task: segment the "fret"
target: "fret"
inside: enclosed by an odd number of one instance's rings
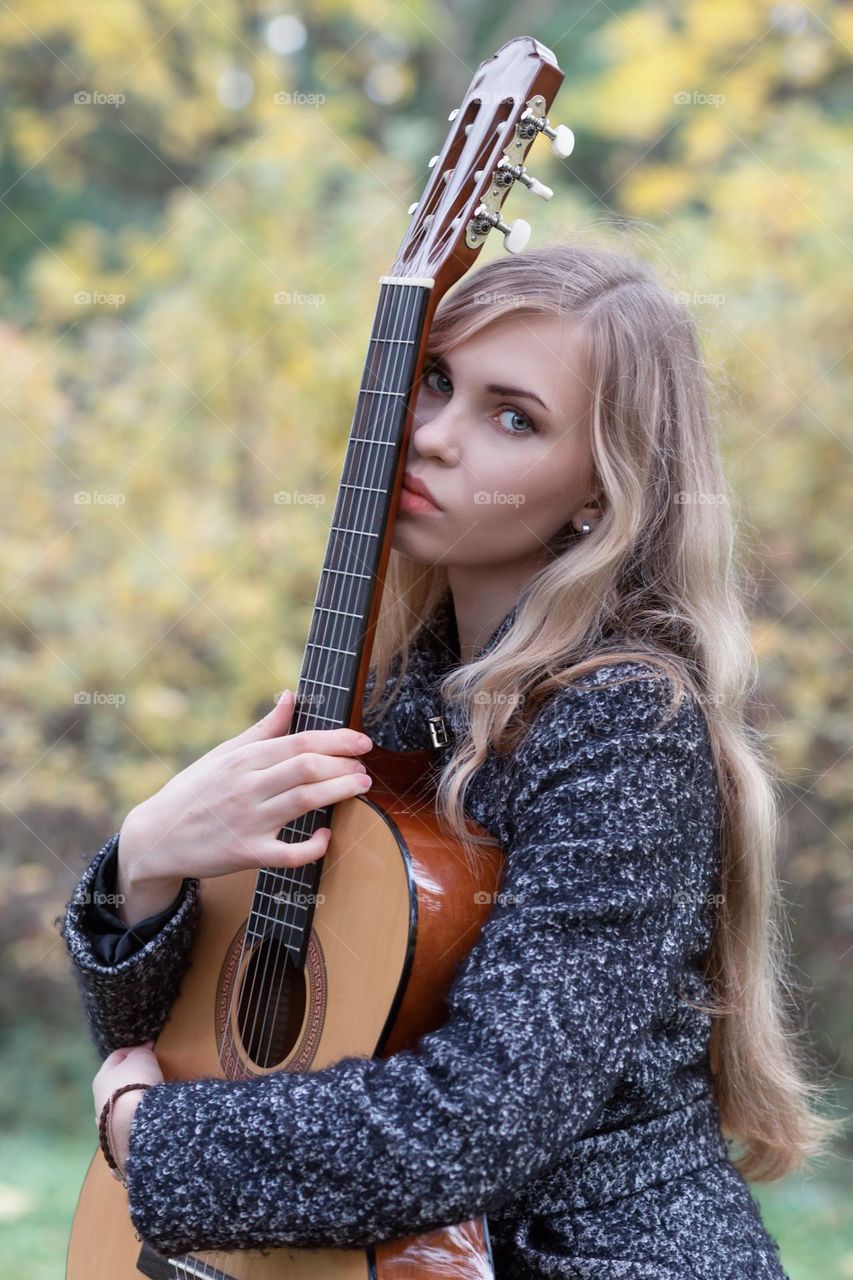
[[[339,616],[344,616],[361,619],[363,615],[355,612],[335,609],[331,607],[315,605],[315,611],[329,612]]]
[[[397,338],[381,338],[371,337],[370,342],[384,342],[408,345],[416,345],[414,340],[410,340]]]
[[[366,437],[353,437],[350,443],[366,444],[370,445],[377,444],[389,447],[396,447],[397,440],[387,441]]]
[[[310,677],[304,677],[306,683],[318,685],[328,688],[334,688],[349,692],[350,690],[350,686],[337,684],[323,681]]]
[[[370,389],[362,387],[359,392],[359,394],[377,395],[387,395],[397,397],[404,397],[408,393],[401,391],[390,391],[375,389]]]
[[[355,489],[360,491],[387,494],[388,491],[384,488],[380,487],[363,485],[345,482],[341,482],[340,487]]]
[[[304,902],[296,902],[284,900],[278,895],[265,890],[256,890],[255,896],[264,896],[269,898],[280,906],[284,906],[290,908],[304,909],[307,904]],[[316,895],[306,893],[304,896],[313,899]]]
[[[356,651],[351,651],[342,649],[322,643],[308,641],[305,647],[314,647],[335,652],[349,656],[357,656]]]
[[[313,721],[324,721],[337,727],[346,727],[343,723],[340,717],[326,716],[313,711],[310,714]]]
[[[188,1278],[193,1277],[197,1280],[228,1280],[227,1274],[219,1269],[211,1269],[207,1263],[189,1257],[183,1258],[171,1258],[167,1259],[169,1265],[176,1268],[180,1275]],[[146,1275],[159,1274],[159,1272],[145,1271]]]
[[[255,894],[260,894],[275,900],[281,901],[279,894],[282,892],[291,892],[299,894],[304,894],[310,887],[312,881],[299,881],[295,882],[288,882],[279,890],[272,891],[267,887],[264,888],[256,887]],[[294,904],[291,902],[286,902],[288,906],[305,904]]]
[[[337,569],[325,568],[322,573],[331,573],[342,574],[353,577],[363,578],[368,580],[372,580],[373,575],[357,573],[354,571],[350,571]]]
[[[299,874],[301,867],[285,868],[263,868],[259,874],[274,877],[291,887],[298,887],[303,888],[309,881]],[[298,831],[294,828],[291,833],[303,837],[308,833],[305,831]],[[288,828],[292,828],[292,824],[288,824]]]
[[[331,529],[335,531],[354,534],[363,536],[378,537],[378,533],[370,530],[355,529],[347,527],[339,526],[332,524]]]
[[[268,915],[253,908],[251,915],[251,919],[258,919],[265,920],[273,924],[283,926],[300,935],[304,934],[304,925],[292,923],[274,916]]]

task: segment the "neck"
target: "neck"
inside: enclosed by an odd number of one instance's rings
[[[447,579],[452,597],[459,641],[460,662],[464,664],[471,661],[515,604],[532,575],[541,565],[515,564],[510,571],[505,565],[491,572],[482,566],[453,566],[448,568]]]

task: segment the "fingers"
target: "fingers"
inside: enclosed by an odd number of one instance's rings
[[[252,796],[258,804],[277,800],[296,787],[325,782],[336,778],[353,776],[364,777],[368,771],[360,759],[343,756],[335,756],[319,753],[305,752],[293,757],[253,771],[248,781]]]
[[[365,771],[354,768],[343,773],[337,772],[332,777],[281,786],[275,794],[269,796],[259,807],[265,822],[270,818],[282,826],[325,806],[367,792],[372,784],[372,777]]]
[[[242,747],[249,767],[259,769],[269,768],[300,755],[314,755],[352,757],[368,753],[373,747],[372,739],[348,728],[336,730],[312,730],[265,739],[257,739],[245,742]]]
[[[290,835],[286,841],[274,837],[264,845],[259,854],[259,865],[266,867],[292,867],[304,865],[317,860],[325,854],[331,837],[331,828],[323,827],[315,831],[311,837],[293,843]]]

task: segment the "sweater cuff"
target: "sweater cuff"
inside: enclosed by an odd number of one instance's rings
[[[104,965],[111,966],[130,958],[158,933],[161,928],[177,913],[185,899],[187,882],[183,881],[180,891],[172,903],[158,913],[149,916],[128,927],[117,914],[117,894],[118,840],[115,840],[112,848],[98,866],[92,888],[91,898],[83,913],[81,923],[90,940],[93,955]]]

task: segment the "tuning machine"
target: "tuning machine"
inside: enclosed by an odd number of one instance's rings
[[[491,228],[495,228],[504,234],[503,246],[510,253],[522,252],[528,243],[531,232],[531,225],[523,219],[516,219],[510,224],[504,223],[499,212],[491,212],[484,204],[480,204],[475,211],[472,221],[469,225],[469,234],[484,236]]]
[[[537,113],[533,105],[529,105],[519,119],[519,125],[532,127],[550,139],[552,152],[561,159],[565,159],[572,153],[575,143],[575,138],[571,129],[563,125],[551,126],[546,115]]]
[[[512,163],[505,155],[498,164],[497,170],[506,174],[511,181],[518,181],[530,190],[532,194],[546,200],[551,199],[554,193],[552,189],[527,173],[524,165]]]

